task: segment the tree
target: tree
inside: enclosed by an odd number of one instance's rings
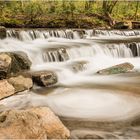
[[[106,16],[106,18],[107,18],[110,25],[112,26],[114,23],[113,19],[111,17],[112,12],[114,8],[117,3],[118,0],[113,0],[115,1],[112,0],[110,1],[103,1],[103,3],[102,7],[104,16]]]
[[[135,21],[137,18],[137,17],[139,6],[139,1],[137,1],[136,4],[136,8],[134,16]]]
[[[93,0],[86,0],[85,3],[85,11],[90,13],[91,11],[92,13],[93,4],[96,2]]]
[[[30,1],[25,3],[27,4],[24,9],[24,13],[29,21],[29,23],[33,23],[36,19],[38,17],[42,15],[43,14],[42,5],[37,1]]]

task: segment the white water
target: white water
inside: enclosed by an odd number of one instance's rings
[[[8,38],[0,41],[0,52],[11,51],[23,51],[27,53],[33,64],[32,65],[31,70],[51,70],[56,72],[58,76],[58,81],[57,86],[60,87],[56,89],[47,96],[33,94],[25,95],[21,100],[23,104],[18,101],[14,102],[21,96],[14,96],[1,102],[3,105],[10,106],[19,107],[27,103],[35,105],[47,105],[52,108],[56,114],[65,117],[69,117],[85,119],[100,120],[113,120],[126,119],[135,115],[139,114],[140,104],[140,99],[136,97],[126,89],[127,92],[121,91],[119,89],[114,91],[108,87],[105,91],[104,86],[112,86],[121,85],[127,86],[140,83],[135,77],[118,77],[117,75],[109,76],[101,76],[96,74],[97,71],[111,66],[125,62],[129,62],[133,64],[134,68],[133,72],[140,70],[140,52],[139,54],[140,46],[140,42],[135,43],[138,56],[136,57],[133,56],[133,51],[129,47],[130,43],[118,43],[116,37],[117,36],[124,36],[122,40],[128,36],[131,38],[131,36],[138,37],[140,32],[138,31],[98,31],[94,33],[92,30],[84,30],[85,32],[82,39],[77,31],[68,30],[66,31],[25,31],[21,31],[18,35],[20,40],[13,38],[12,33],[16,31],[8,31]],[[96,39],[101,40],[101,36],[112,36],[110,37],[116,39],[116,42],[112,43],[105,42],[101,43],[96,42],[95,38],[93,39],[96,35]],[[110,38],[108,37],[108,41]]]

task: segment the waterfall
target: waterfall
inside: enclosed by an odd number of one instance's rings
[[[139,36],[140,34],[140,30],[95,30],[94,33],[94,35],[101,36]]]
[[[11,37],[19,39],[24,41],[38,39],[36,38],[40,38],[44,39],[52,37],[61,38],[75,39],[79,39],[80,37],[80,33],[78,31],[66,30],[42,30],[44,31],[40,30],[26,30],[28,31],[22,30],[23,31],[19,30],[8,30],[7,33],[7,37]]]
[[[23,51],[29,54],[33,61],[37,60],[34,58],[43,59],[39,61],[42,63],[47,62],[59,62],[76,59],[79,58],[94,57],[97,55],[103,55],[116,58],[127,58],[136,57],[140,56],[140,43],[134,41],[133,43],[133,37],[130,43],[126,42],[124,43],[120,42],[116,39],[116,35],[119,36],[134,36],[136,37],[140,35],[140,31],[138,30],[105,30],[90,30],[80,29],[82,30],[74,29],[69,29],[63,30],[53,29],[55,30],[49,29],[28,29],[24,30],[14,29],[8,29],[7,32],[7,39],[0,43],[0,51],[12,51],[14,50]],[[95,37],[95,35],[98,39],[99,40],[103,40],[99,37],[102,36],[107,36],[109,40],[111,36],[112,37],[117,40],[112,43],[108,41],[109,42],[97,42],[91,37]],[[6,43],[9,43],[10,48],[6,48]],[[17,38],[14,41],[13,38]],[[90,37],[92,38],[88,39]]]
[[[15,29],[17,30],[10,29],[8,30],[7,31],[7,37],[10,37],[19,39],[23,41],[32,40],[39,38],[45,39],[47,38],[54,37],[59,38],[76,39],[91,37],[98,36],[140,36],[140,30],[131,30],[127,31],[119,30],[83,30],[85,29],[79,30],[74,29],[58,30],[59,29],[54,30],[48,29],[50,30],[45,29],[47,30],[36,29],[22,30]]]

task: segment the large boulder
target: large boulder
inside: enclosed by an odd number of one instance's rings
[[[63,124],[60,120],[49,108],[45,107],[37,107],[39,108],[34,108],[30,109],[32,113],[33,112],[37,114],[37,115],[41,117],[43,121],[43,125],[44,127],[47,132],[47,138],[50,139],[65,139],[69,137],[70,137],[70,133],[69,131]]]
[[[25,70],[29,70],[31,66],[31,62],[28,57],[26,53],[22,52],[1,52],[0,55],[0,73],[2,73],[0,77],[2,80],[2,78],[6,78],[7,76],[12,74],[15,73],[20,72]]]
[[[6,38],[6,28],[2,26],[0,26],[0,39],[2,39]]]
[[[100,70],[96,73],[100,74],[105,75],[111,74],[115,74],[124,73],[129,71],[133,69],[135,67],[131,64],[126,62],[126,63],[119,64],[105,69],[101,70]]]
[[[0,99],[7,97],[14,94],[15,93],[15,89],[11,84],[6,81],[8,80],[0,80]]]
[[[12,60],[11,57],[6,54],[0,54],[0,79],[2,79],[6,78],[8,73],[9,73],[11,65]]]
[[[45,107],[40,107],[36,108],[32,108],[24,110],[12,110],[6,111],[0,114],[0,139],[45,139],[49,138],[50,139],[65,139],[69,137],[70,136],[70,132],[69,131],[62,123],[59,119],[59,118],[54,115],[54,114],[49,108]]]
[[[15,92],[21,92],[19,91],[29,90],[33,85],[32,79],[30,78],[22,77],[24,76],[20,75],[16,77],[12,77],[8,79],[8,81],[12,86],[13,84],[14,89],[15,87]]]
[[[51,71],[37,71],[35,72],[31,72],[31,77],[32,75],[33,82],[40,86],[47,86],[45,87],[51,86],[57,83],[57,77],[55,73]]]

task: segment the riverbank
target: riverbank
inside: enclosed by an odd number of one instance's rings
[[[115,21],[117,22],[113,24],[115,25],[110,26],[109,22],[98,17],[93,15],[76,15],[73,17],[66,17],[66,15],[53,15],[49,14],[46,16],[40,16],[40,17],[33,20],[32,21],[29,19],[24,15],[19,15],[12,17],[12,16],[1,18],[0,19],[0,26],[4,26],[7,28],[66,28],[89,29],[140,29],[140,22],[138,21],[127,21],[129,20]]]
[[[13,18],[13,17],[0,18],[0,25],[9,28],[84,28],[88,29],[97,28],[110,28],[108,24],[105,22],[96,18],[97,17],[91,17],[79,15],[77,15],[74,17],[73,18],[69,17],[64,17],[67,15],[59,15],[61,16],[55,15],[51,15],[51,14],[46,16],[42,16],[39,18],[35,19],[32,21],[29,20],[31,19],[26,19],[26,16],[22,15],[19,16],[19,15]]]

